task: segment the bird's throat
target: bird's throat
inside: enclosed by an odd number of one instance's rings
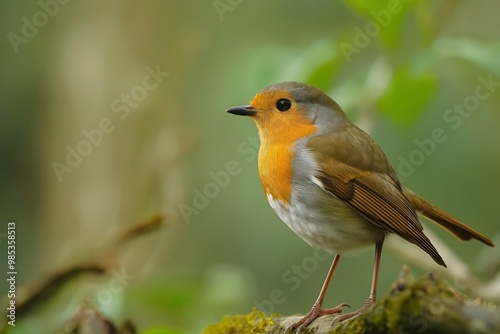
[[[279,200],[286,204],[290,200],[292,188],[294,148],[297,141],[315,133],[317,129],[315,125],[299,113],[295,111],[286,115],[276,114],[268,114],[265,116],[256,117],[255,120],[259,133],[261,144],[259,152],[259,173],[262,185],[266,194],[272,196],[275,200]]]

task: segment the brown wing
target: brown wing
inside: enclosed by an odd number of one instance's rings
[[[312,146],[320,144],[324,147],[329,143],[330,155],[318,157],[321,171],[315,176],[321,183],[323,189],[342,200],[370,222],[395,234],[420,247],[426,252],[439,264],[446,267],[444,261],[424,233],[414,208],[405,196],[394,172],[382,150],[363,132],[356,128],[351,128],[341,136],[335,134],[321,137],[320,141],[309,141]],[[346,154],[346,150],[352,150],[353,141],[359,141],[350,155]],[[351,157],[346,160],[338,160],[339,154]],[[374,159],[367,159],[363,157],[374,157]],[[325,151],[313,149],[314,152]],[[368,152],[363,152],[364,148]]]
[[[326,135],[312,137],[308,142],[308,146],[312,148],[317,157],[318,161],[327,162],[341,162],[348,166],[352,166],[361,171],[369,171],[387,175],[397,187],[400,187],[396,174],[387,157],[380,147],[376,144],[370,136],[357,127],[351,124],[346,124],[346,126]]]
[[[327,167],[324,172],[316,176],[322,183],[324,190],[339,198],[344,201],[370,222],[378,226],[398,235],[408,241],[417,245],[430,255],[437,263],[445,267],[447,266],[437,251],[423,232],[423,229],[414,210],[408,200],[399,189],[395,188],[391,183],[386,181],[383,177],[378,174],[367,175],[367,173],[361,173],[357,175],[354,173],[346,180],[345,176],[335,176],[336,173]],[[343,169],[351,169],[348,166]]]

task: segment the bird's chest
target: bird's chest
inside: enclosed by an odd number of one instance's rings
[[[293,151],[284,147],[274,147],[259,151],[259,172],[262,184],[269,203],[280,218],[298,235],[312,246],[321,248],[332,253],[340,252],[341,253],[373,242],[373,233],[365,228],[366,222],[340,199],[325,192],[312,181],[312,176],[318,167],[314,158],[310,152],[302,150],[295,152],[300,155],[295,157]]]
[[[375,231],[366,228],[368,223],[340,200],[330,196],[325,199],[321,189],[318,193],[310,192],[310,196],[307,200],[298,201],[293,195],[289,203],[274,199],[270,194],[266,194],[269,203],[273,209],[281,219],[288,227],[311,246],[320,248],[331,253],[344,253],[365,246],[373,244],[374,240],[378,240],[383,237],[383,231]]]
[[[285,144],[275,144],[273,145],[262,145],[259,152],[259,175],[265,193],[282,202],[287,204],[290,200],[292,191],[292,184],[293,168],[292,164],[293,160],[293,148]]]

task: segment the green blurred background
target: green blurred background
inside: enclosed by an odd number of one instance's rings
[[[267,312],[306,313],[314,301],[332,259],[314,251],[283,224],[267,204],[258,179],[255,143],[256,130],[251,121],[225,114],[226,107],[247,103],[257,91],[272,83],[289,80],[304,81],[319,86],[343,106],[349,117],[372,135],[388,155],[406,185],[499,243],[498,192],[500,188],[500,31],[498,27],[498,1],[378,1],[358,0],[305,2],[224,0],[190,1],[7,1],[0,3],[2,43],[0,53],[1,218],[0,247],[6,255],[6,225],[9,220],[17,221],[18,298],[24,298],[50,275],[81,262],[93,259],[116,235],[159,212],[168,212],[165,227],[120,248],[109,267],[134,277],[106,302],[89,303],[118,325],[128,318],[144,333],[197,333],[226,314],[249,312],[254,305]],[[13,333],[59,333],[79,307],[108,286],[113,275],[88,275],[68,282],[8,330]],[[342,260],[334,278],[325,306],[348,302],[355,308],[361,306],[368,295],[373,253],[369,250]],[[432,229],[485,285],[459,287],[465,291],[479,291],[498,274],[498,251],[475,242],[463,243],[428,223],[425,229]],[[379,288],[380,297],[389,290],[403,263],[408,263],[417,275],[436,268],[430,260],[422,265],[397,256],[397,244],[384,251]],[[82,131],[93,131],[107,118],[112,126],[77,164],[58,176],[53,162],[65,164],[68,148],[76,150],[86,137]],[[229,164],[238,164],[238,173],[214,188],[213,175],[225,170]],[[436,128],[442,128],[447,138],[422,150],[415,141],[429,143]],[[143,79],[153,71],[160,72],[155,89],[144,89]],[[267,302],[275,290],[282,291],[278,303]],[[456,283],[463,279],[453,271],[443,274]],[[422,258],[426,255],[412,246],[405,246]],[[477,89],[489,96],[479,99],[475,97]],[[122,100],[130,93],[136,94],[132,101]],[[210,198],[203,200],[199,194],[207,191]],[[463,105],[463,115],[453,111]],[[494,82],[486,88],[483,80]],[[2,297],[6,286],[2,279]]]

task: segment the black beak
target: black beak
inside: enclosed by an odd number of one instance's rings
[[[256,110],[250,105],[241,105],[243,106],[238,106],[232,107],[226,110],[226,112],[236,115],[247,116],[255,116],[256,114]]]

